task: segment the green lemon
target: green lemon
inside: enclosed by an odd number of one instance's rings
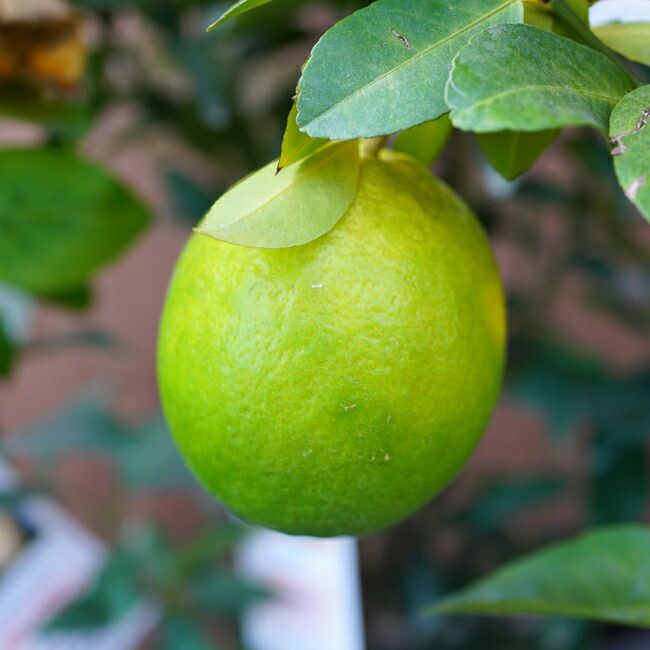
[[[322,238],[300,247],[271,250],[241,247],[194,235],[176,268],[163,316],[159,344],[159,379],[164,410],[181,452],[204,486],[244,520],[288,533],[324,536],[367,534],[413,513],[450,481],[469,456],[485,428],[499,391],[504,360],[505,319],[502,285],[484,233],[465,204],[413,158],[384,151],[380,156],[363,159],[357,198],[335,228]]]

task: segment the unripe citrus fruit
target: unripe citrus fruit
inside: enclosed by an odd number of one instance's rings
[[[164,409],[180,451],[203,484],[244,520],[289,533],[327,536],[370,533],[418,509],[455,476],[479,440],[499,392],[504,358],[504,299],[499,275],[482,229],[467,207],[446,187],[410,157],[383,151],[380,157],[363,159],[357,198],[332,232],[304,246],[274,250],[249,248],[219,242],[202,235],[193,236],[181,258],[172,281],[162,322],[159,346],[159,378]]]

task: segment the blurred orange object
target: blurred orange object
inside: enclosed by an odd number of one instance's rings
[[[0,82],[18,81],[43,89],[72,90],[78,86],[85,68],[86,48],[81,31],[81,18],[62,0],[0,0]]]

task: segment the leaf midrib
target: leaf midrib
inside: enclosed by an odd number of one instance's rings
[[[532,85],[519,86],[505,90],[484,99],[477,101],[467,108],[461,109],[452,109],[456,116],[459,117],[481,106],[488,105],[501,98],[518,92],[534,90],[551,90],[569,93],[573,93],[593,97],[605,101],[613,106],[617,105],[622,97],[614,97],[582,89],[578,89],[573,87],[559,86],[548,84],[530,84]]]
[[[306,172],[295,177],[295,182],[291,182],[279,191],[250,211],[230,222],[218,226],[214,228],[215,231],[224,230],[232,226],[240,224],[252,218],[270,204],[275,201],[286,192],[294,188],[298,182],[302,182],[329,161],[335,153],[339,153],[345,147],[340,145],[338,146],[332,146],[330,152],[325,154],[323,150],[319,152],[324,154],[322,158],[319,162],[312,164]],[[200,226],[196,229],[201,232],[208,232],[208,229]]]
[[[432,51],[473,28],[502,11],[509,6],[521,1],[522,0],[506,0],[495,9],[485,14],[480,18],[468,24],[459,30],[434,43],[393,67],[382,74],[356,89],[351,93],[347,95],[339,101],[317,114],[308,122],[302,125],[305,128],[319,119],[338,108],[340,105],[349,101],[354,97],[383,80],[386,77],[396,72],[426,55]],[[298,119],[301,110],[298,107]]]

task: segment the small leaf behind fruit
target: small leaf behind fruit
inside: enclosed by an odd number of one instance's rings
[[[295,101],[288,117],[285,133],[283,138],[280,158],[278,164],[278,171],[283,169],[304,159],[329,144],[328,139],[313,138],[300,131],[296,122],[297,110]]]
[[[452,126],[447,113],[437,119],[410,128],[399,133],[396,139],[394,149],[411,154],[426,166],[432,165],[439,155],[452,132]]]
[[[610,128],[610,136],[613,147],[612,153],[617,177],[628,198],[634,203],[646,218],[650,221],[650,85],[645,85],[626,95],[613,111]]]
[[[500,25],[482,32],[455,58],[446,92],[453,124],[462,129],[482,133],[506,130],[521,131],[537,131],[572,125],[591,125],[607,133],[611,111],[621,98],[635,87],[634,82],[622,72],[620,66],[601,53],[563,37],[526,25]]]
[[[520,131],[503,131],[495,133],[478,134],[477,140],[484,154],[492,166],[507,180],[512,180],[529,169],[536,160],[558,135],[558,130],[546,130],[544,131],[528,133]]]
[[[433,606],[429,613],[502,615],[525,614],[570,616],[629,625],[650,627],[650,528],[639,526],[621,526],[598,529],[574,540],[559,544],[515,561]]]
[[[277,161],[271,163],[235,185],[217,201],[197,229],[199,233],[231,243],[260,248],[281,248],[305,244],[327,233],[345,213],[356,196],[360,161],[357,141],[330,146],[276,175]]]
[[[646,65],[650,65],[650,22],[646,23],[616,23],[598,26],[593,28],[594,33],[610,48],[629,59]]]

